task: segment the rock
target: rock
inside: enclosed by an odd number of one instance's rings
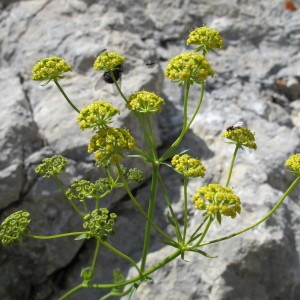
[[[103,99],[122,109],[120,116],[114,119],[114,126],[128,128],[141,148],[145,147],[142,131],[133,115],[125,109],[125,101],[107,85],[96,91],[94,86],[104,73],[93,70],[94,59],[102,49],[115,50],[126,57],[121,85],[126,96],[141,89],[155,92],[166,100],[162,112],[153,117],[153,130],[160,156],[164,153],[181,132],[184,90],[163,77],[163,73],[170,57],[191,49],[185,42],[190,30],[206,24],[219,30],[225,42],[225,49],[207,55],[216,76],[207,80],[203,104],[193,124],[176,152],[188,149],[190,154],[202,160],[207,169],[205,178],[190,180],[188,191],[189,198],[202,185],[214,182],[225,184],[234,147],[221,137],[226,128],[241,120],[256,135],[257,150],[239,151],[230,184],[242,202],[242,214],[235,219],[223,218],[222,225],[213,224],[205,241],[211,241],[241,230],[263,218],[282,196],[295,177],[282,166],[290,154],[299,152],[300,119],[299,54],[299,14],[274,1],[266,0],[259,4],[248,1],[174,1],[91,1],[62,1],[59,5],[53,0],[27,1],[4,1],[0,5],[1,72],[0,76],[1,102],[0,147],[0,165],[1,221],[13,212],[21,209],[31,212],[30,230],[34,234],[48,235],[82,230],[82,220],[71,208],[52,179],[45,179],[35,173],[35,169],[42,159],[56,154],[66,156],[69,161],[65,172],[61,179],[65,188],[75,180],[86,179],[94,182],[105,175],[105,170],[95,167],[93,155],[87,153],[87,145],[93,133],[80,130],[76,121],[77,114],[69,105],[53,83],[45,86],[31,80],[31,69],[38,59],[55,55],[63,57],[73,68],[60,83],[74,104],[80,109],[95,100]],[[195,253],[187,253],[184,261],[178,258],[151,275],[153,282],[142,284],[135,295],[135,299],[231,299],[235,300],[258,299],[300,299],[299,273],[299,185],[285,200],[282,206],[268,220],[244,234],[225,241],[204,246],[200,249],[217,258],[208,258]],[[56,299],[81,281],[80,271],[90,265],[95,241],[74,241],[74,237],[45,241],[27,238],[18,246],[0,247],[0,261],[2,273],[0,277],[0,299]],[[112,245],[137,261],[141,259],[145,221],[137,212],[123,189],[117,189],[101,201],[102,205],[117,213],[116,235],[110,238]],[[112,270],[119,267],[125,277],[136,276],[136,270],[127,262],[104,248],[100,250],[94,281],[98,283],[112,283]],[[183,223],[183,195],[182,178],[169,167],[163,165],[161,170],[176,216]],[[145,170],[146,183],[133,185],[132,190],[143,209],[147,209],[150,186],[150,170],[143,160],[130,157],[123,162],[128,167],[138,167]],[[161,236],[154,231],[151,235],[150,251],[146,266],[152,266],[174,251],[160,242]],[[174,234],[166,217],[168,211],[161,189],[158,189],[154,221],[169,234]],[[73,299],[100,299],[108,290],[84,289],[69,297]],[[189,201],[190,231],[201,224],[201,213]],[[189,117],[197,105],[200,92],[199,86],[193,85],[190,90]],[[153,68],[146,68],[144,60],[149,57],[155,57],[156,62]]]

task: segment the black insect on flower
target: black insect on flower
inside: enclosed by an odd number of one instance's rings
[[[225,129],[228,131],[229,131],[242,128],[244,126],[244,122],[243,121],[239,121],[237,122],[233,125],[228,127],[228,128]]]
[[[96,82],[95,89],[98,90],[103,87],[106,83],[109,84],[114,84],[114,78],[120,87],[121,85],[122,76],[123,70],[123,64],[119,64],[110,71],[105,71],[102,75],[100,79]],[[98,56],[108,51],[106,50],[108,49],[105,49],[101,50]]]

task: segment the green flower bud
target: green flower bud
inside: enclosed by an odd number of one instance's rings
[[[105,208],[101,208],[99,209],[95,209],[91,214],[87,214],[84,218],[83,228],[88,229],[89,233],[85,235],[88,239],[92,237],[98,237],[103,241],[107,240],[108,235],[113,234],[114,234],[114,229],[113,229],[116,217],[118,216],[114,213],[109,213],[109,211]]]
[[[66,192],[66,197],[70,200],[75,199],[79,199],[80,201],[84,201],[85,199],[92,198],[97,198],[98,196],[98,188],[92,182],[85,180],[78,180],[73,183],[72,183],[70,187]]]
[[[43,178],[44,177],[46,177],[48,178],[52,176],[55,176],[60,175],[65,168],[68,160],[62,156],[58,155],[51,156],[53,157],[43,159],[41,164],[35,169],[36,173],[44,174]]]
[[[6,246],[12,243],[16,243],[21,242],[24,235],[29,232],[28,226],[31,220],[29,219],[30,215],[28,212],[25,212],[21,210],[12,214],[5,219],[0,226],[0,240],[3,246]]]
[[[144,173],[140,170],[136,168],[133,168],[129,169],[127,174],[127,178],[129,182],[129,183],[138,182],[143,182],[145,179]]]

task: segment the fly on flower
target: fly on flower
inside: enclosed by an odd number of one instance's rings
[[[237,122],[233,125],[228,127],[228,128],[225,129],[228,131],[229,131],[242,128],[244,126],[244,122],[243,121],[239,121]]]

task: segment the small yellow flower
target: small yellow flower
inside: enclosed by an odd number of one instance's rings
[[[300,176],[300,153],[295,154],[291,155],[285,163],[284,165],[290,168],[292,173],[294,173],[296,176]]]
[[[196,51],[197,52],[201,52],[204,56],[208,51],[212,51],[215,52],[214,49],[216,48],[221,50],[224,46],[222,38],[220,34],[217,30],[209,28],[208,26],[204,26],[199,28],[198,28],[189,33],[189,37],[187,41],[187,45],[192,44],[197,46]]]
[[[112,52],[104,51],[97,57],[94,63],[94,69],[97,70],[111,71],[115,69],[117,67],[121,65],[125,62],[125,58],[117,53],[118,52]]]
[[[165,102],[162,98],[158,96],[154,93],[145,91],[140,91],[135,93],[130,96],[126,106],[129,110],[136,111],[142,113],[155,113],[161,111],[161,106],[166,103]]]
[[[46,58],[38,61],[34,66],[32,69],[32,80],[48,80],[44,85],[48,83],[52,80],[57,80],[66,77],[62,74],[69,71],[72,71],[72,67],[63,59],[59,57],[49,57],[51,58]]]
[[[255,142],[255,135],[248,128],[244,127],[240,128],[235,128],[231,130],[226,130],[222,135],[222,137],[229,139],[233,142],[229,143],[235,144],[240,148],[247,147],[256,150],[257,146]]]
[[[195,83],[200,84],[207,79],[208,76],[214,76],[214,72],[211,67],[205,56],[197,53],[186,52],[172,58],[166,68],[165,72],[165,76],[175,82],[178,82],[180,86],[188,82],[191,84]]]
[[[215,216],[220,224],[221,222],[221,215],[228,216],[235,218],[237,214],[241,213],[241,205],[240,198],[233,193],[233,190],[227,187],[223,187],[219,184],[211,184],[199,188],[192,198],[196,209],[205,211],[204,215],[208,215],[215,219]]]
[[[129,131],[122,128],[114,128],[108,127],[110,128],[103,129],[96,133],[91,139],[88,148],[88,152],[95,152],[95,157],[101,164],[106,165],[112,163],[119,163],[123,156],[124,149],[134,149],[135,145],[135,139],[130,135]]]
[[[183,176],[188,178],[191,177],[195,178],[196,177],[204,177],[205,175],[206,168],[205,167],[200,160],[193,158],[189,157],[191,156],[187,154],[180,155],[176,154],[172,159],[171,163],[173,167],[177,172],[182,174]]]
[[[99,100],[94,102],[80,110],[80,114],[77,118],[76,122],[80,124],[80,129],[83,130],[87,128],[92,128],[94,132],[104,128],[106,129],[111,122],[111,118],[116,114],[120,114],[120,110],[109,103],[103,100]]]

